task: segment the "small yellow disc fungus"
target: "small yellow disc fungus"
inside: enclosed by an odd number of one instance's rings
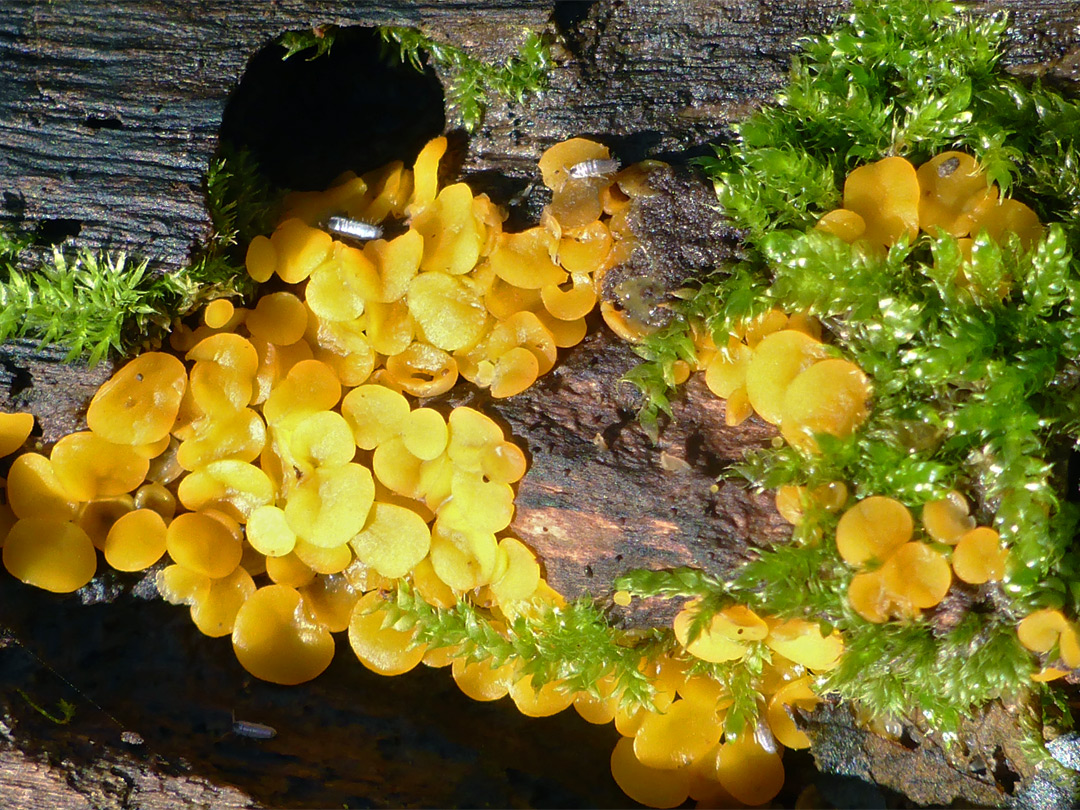
[[[386,676],[402,674],[409,671],[419,664],[425,654],[425,644],[414,644],[415,629],[399,630],[391,626],[383,626],[385,615],[379,608],[383,600],[377,591],[372,591],[359,599],[354,607],[348,629],[349,643],[360,662],[369,670]]]
[[[252,240],[248,248],[245,259],[245,266],[250,277],[258,283],[263,283],[269,280],[276,270],[278,262],[277,251],[270,239],[263,235],[257,235]]]
[[[975,519],[970,516],[968,503],[960,493],[954,490],[948,492],[944,498],[926,503],[922,510],[922,523],[928,535],[937,542],[955,545],[961,537],[975,528]]]
[[[860,215],[867,225],[863,237],[873,243],[889,247],[904,236],[914,239],[917,235],[919,227],[920,188],[916,171],[912,164],[902,157],[888,157],[879,161],[856,168],[846,178],[843,193],[843,207]]]
[[[32,517],[18,520],[7,534],[2,551],[3,564],[9,573],[26,584],[57,593],[74,592],[90,582],[96,570],[97,558],[93,544],[84,531],[74,524],[65,520]]]
[[[166,523],[159,513],[149,509],[139,509],[125,514],[115,521],[108,533],[104,545],[104,556],[109,565],[120,571],[137,571],[144,570],[158,561],[166,553]]]
[[[242,554],[242,542],[221,521],[201,512],[179,514],[169,525],[166,534],[166,547],[170,556],[177,564],[213,579],[224,577],[232,573],[239,565]]]
[[[540,374],[540,368],[535,354],[524,347],[515,347],[502,354],[495,363],[490,384],[490,392],[493,398],[506,398],[520,393],[532,385]]]
[[[222,298],[213,300],[207,305],[203,313],[204,323],[209,327],[215,329],[223,328],[233,317],[235,310],[234,305],[228,299]]]
[[[414,278],[409,287],[407,298],[410,313],[429,343],[440,349],[452,352],[475,344],[487,329],[489,317],[482,299],[472,288],[458,277],[438,272],[425,272]]]
[[[427,343],[413,342],[404,351],[387,358],[385,368],[392,381],[412,396],[421,397],[436,396],[450,390],[458,378],[457,363],[453,356],[438,348]]]
[[[318,622],[331,632],[342,632],[348,629],[354,607],[362,594],[352,584],[343,572],[316,577],[311,583],[299,589],[305,604]]]
[[[988,581],[1000,581],[1005,575],[1008,552],[1002,545],[998,532],[987,527],[978,527],[964,534],[959,540],[953,552],[952,561],[953,568],[958,578],[970,584],[981,584]]]
[[[374,267],[361,251],[351,248],[339,248],[335,258],[323,264],[312,273],[305,289],[305,302],[315,316],[323,320],[333,322],[354,320],[365,312],[365,290],[377,287],[377,273]]]
[[[392,356],[403,353],[410,347],[416,334],[415,324],[404,299],[389,304],[369,303],[366,311],[367,325],[367,335],[374,350],[383,355]]]
[[[284,685],[294,685],[311,680],[323,672],[331,662],[335,647],[333,637],[309,616],[298,591],[283,585],[275,584],[258,589],[244,601],[237,613],[232,633],[233,648],[239,662],[249,673],[263,680]]]
[[[807,735],[797,727],[788,707],[811,711],[822,701],[811,689],[812,678],[804,677],[785,684],[769,699],[766,715],[772,734],[783,746],[793,749],[804,749],[810,747],[811,742]]]
[[[439,136],[427,142],[418,155],[413,167],[414,187],[409,206],[410,212],[417,212],[432,204],[436,197],[439,163],[447,148],[447,139],[443,136]]]
[[[314,581],[317,573],[304,563],[293,551],[280,557],[266,557],[265,562],[267,574],[271,580],[277,584],[298,588],[304,587]]]
[[[1080,665],[1080,635],[1075,624],[1070,622],[1067,626],[1061,633],[1059,640],[1059,652],[1061,660],[1071,669],[1077,669]]]
[[[33,414],[27,413],[0,413],[0,458],[8,456],[20,448],[28,439],[33,428],[34,420]]]
[[[566,321],[575,321],[586,316],[594,309],[597,299],[596,291],[588,275],[574,274],[572,278],[572,286],[568,289],[564,289],[565,285],[551,285],[541,288],[541,299],[547,312],[556,319]]]
[[[866,402],[870,393],[869,381],[864,373],[854,364],[842,359],[834,358],[817,362],[795,377],[785,392],[780,423],[782,436],[793,446],[807,453],[816,453],[818,449],[814,434],[823,433],[842,438],[849,437],[867,416]]]
[[[647,767],[638,760],[634,751],[634,740],[624,737],[617,742],[611,757],[610,765],[613,778],[622,790],[633,800],[652,808],[676,808],[688,798],[691,773],[690,768],[667,770]]]
[[[242,605],[257,589],[250,574],[243,567],[239,567],[226,577],[211,580],[209,589],[195,600],[190,609],[192,620],[201,633],[209,637],[216,638],[230,635],[234,628],[236,617]]]
[[[919,220],[922,228],[932,233],[939,230],[957,237],[966,236],[970,232],[974,217],[979,210],[995,203],[998,195],[997,188],[988,184],[987,178],[972,156],[958,151],[946,151],[935,156],[920,166],[917,172],[921,193],[919,209]]]
[[[687,700],[676,700],[662,713],[647,712],[634,738],[634,753],[638,760],[647,767],[669,770],[688,765],[701,758],[720,741],[723,730],[716,713],[703,712],[698,704]]]
[[[331,411],[318,411],[303,417],[291,432],[288,443],[294,464],[308,473],[316,467],[335,467],[351,462],[355,454],[355,444],[351,427],[341,414]]]
[[[541,156],[538,162],[543,184],[554,191],[561,190],[570,177],[569,170],[576,165],[589,161],[610,159],[610,151],[606,146],[586,138],[572,138],[549,147]]]
[[[103,550],[108,533],[117,520],[135,509],[134,500],[131,495],[123,494],[118,496],[96,499],[84,505],[75,521],[77,525],[85,531],[97,549]]]
[[[593,694],[588,691],[582,691],[575,694],[573,705],[574,709],[585,721],[595,725],[604,725],[613,721],[619,701],[618,696],[615,691],[615,681],[611,676],[606,676],[596,683],[598,694]]]
[[[208,593],[211,583],[211,579],[205,575],[179,565],[170,565],[158,572],[156,579],[157,590],[164,600],[173,605],[192,605]]]
[[[559,680],[548,681],[538,688],[534,683],[532,675],[522,677],[517,675],[509,687],[509,693],[520,713],[530,717],[545,717],[554,715],[568,708],[573,702],[574,694]]]
[[[134,493],[133,504],[136,509],[149,509],[155,511],[167,522],[173,518],[176,512],[176,499],[174,494],[163,485],[159,483],[151,482],[141,487]]]
[[[442,581],[455,590],[466,591],[488,583],[496,565],[498,544],[494,534],[470,528],[457,528],[440,516],[432,528],[430,552],[430,561],[435,572]]]
[[[410,412],[401,423],[401,438],[407,450],[419,459],[429,461],[441,456],[445,450],[448,442],[448,429],[446,421],[438,411],[430,408],[418,408]]]
[[[838,551],[844,560],[853,565],[861,565],[873,559],[884,561],[897,549],[909,541],[913,535],[914,525],[912,517],[906,506],[894,499],[882,496],[871,496],[858,502],[842,515],[836,528],[836,540]]]
[[[367,384],[355,388],[346,395],[341,404],[341,412],[352,430],[356,445],[362,450],[373,450],[380,444],[400,434],[403,422],[410,413],[410,407],[407,399],[400,393],[381,385]]]
[[[277,252],[275,270],[285,283],[296,284],[308,278],[314,270],[328,258],[331,252],[333,243],[331,236],[324,231],[314,228],[297,218],[290,218],[279,224],[269,239]]]
[[[324,575],[338,574],[343,572],[354,560],[352,548],[346,544],[330,547],[321,547],[310,544],[303,540],[298,538],[294,547],[293,552],[298,559],[310,568],[317,574]]]
[[[459,470],[453,473],[451,486],[452,500],[440,510],[440,517],[445,521],[454,521],[459,525],[467,525],[480,531],[489,532],[497,532],[509,526],[514,510],[514,493],[510,485],[486,481],[479,475]]]
[[[727,353],[717,352],[706,368],[705,377],[706,385],[713,393],[722,398],[727,399],[731,397],[738,391],[745,388],[747,367],[753,355],[750,348],[740,341],[734,341],[729,344]]]
[[[177,492],[179,500],[188,510],[220,509],[243,524],[255,508],[273,502],[275,495],[275,487],[265,472],[252,464],[235,460],[220,460],[211,463],[188,475],[181,481]]]
[[[897,549],[884,564],[881,569],[885,587],[894,594],[901,595],[915,608],[928,608],[939,604],[948,591],[953,576],[945,556],[925,543],[909,542]]]
[[[424,244],[420,267],[421,275],[432,272],[459,275],[469,272],[475,267],[480,257],[481,249],[485,242],[485,227],[476,217],[471,189],[465,183],[458,183],[446,187],[439,192],[433,205],[415,217],[410,225],[423,237]]]
[[[836,667],[844,650],[844,642],[839,632],[834,632],[827,636],[823,636],[818,623],[799,619],[789,619],[773,627],[765,643],[774,651],[796,663],[818,672],[828,671]]]
[[[358,558],[366,565],[376,570],[379,574],[392,579],[402,577],[427,556],[431,543],[431,531],[423,519],[413,511],[404,507],[386,503],[375,502],[371,510],[370,516],[363,529],[349,541]]]
[[[313,545],[329,548],[345,544],[363,528],[374,499],[374,484],[371,473],[367,468],[354,462],[336,467],[319,468],[305,478],[291,493],[284,509],[288,523],[298,537]]]
[[[462,657],[455,657],[451,665],[451,671],[453,679],[462,692],[474,700],[483,702],[497,700],[507,695],[516,674],[516,668],[511,662],[495,668],[493,660],[469,661]]]
[[[197,470],[215,461],[226,460],[249,462],[257,458],[263,449],[266,441],[266,427],[259,414],[248,407],[228,413],[217,413],[211,418],[201,419],[193,425],[194,431],[181,442],[175,454],[175,461],[186,470]]]
[[[283,510],[271,503],[254,509],[249,516],[246,526],[246,537],[251,546],[261,553],[269,557],[281,557],[292,551],[296,543],[296,535],[289,526]]]
[[[15,458],[9,470],[6,491],[8,503],[17,517],[27,518],[75,519],[79,510],[77,499],[69,492],[56,475],[50,458],[34,453],[25,453]]]
[[[310,413],[329,410],[335,407],[341,397],[341,385],[333,370],[323,362],[312,359],[299,361],[290,369],[286,377],[271,393],[264,405],[263,412],[267,424],[288,426],[289,422],[297,422]]]
[[[854,576],[849,586],[848,597],[853,609],[866,620],[875,623],[882,623],[888,620],[891,611],[895,605],[894,597],[890,595],[885,586],[883,577],[880,569],[876,571],[861,573]]]
[[[392,240],[371,240],[364,245],[364,255],[376,269],[378,284],[376,288],[368,291],[368,301],[378,303],[391,303],[405,296],[411,281],[417,274],[424,251],[424,237],[416,230],[411,229]]]
[[[129,445],[112,443],[91,431],[67,434],[56,443],[50,456],[54,473],[69,493],[78,500],[89,501],[98,498],[114,496],[133,491],[144,481],[149,468],[149,461]]]
[[[104,439],[119,444],[143,445],[156,441],[168,435],[177,416],[187,383],[187,375],[183,365],[175,356],[160,352],[147,352],[126,364],[99,388],[92,400],[87,413],[87,422],[90,430]]]
[[[829,212],[822,216],[815,227],[820,230],[830,233],[849,244],[863,236],[866,231],[866,221],[856,212],[841,208]]]
[[[440,579],[428,557],[418,563],[411,571],[412,582],[418,593],[430,604],[436,607],[447,609],[453,607],[458,601],[458,597],[452,588]]]
[[[509,441],[502,441],[486,448],[481,457],[481,469],[486,479],[494,483],[511,484],[521,480],[527,468],[527,461],[523,451],[516,445]]]
[[[1042,237],[1043,227],[1036,213],[1025,204],[1010,198],[998,199],[997,204],[980,209],[971,224],[971,233],[976,236],[984,229],[994,242],[1003,243],[1011,232],[1017,234],[1024,249],[1029,249]]]
[[[499,553],[506,556],[507,566],[501,576],[494,577],[490,587],[495,596],[501,604],[528,598],[535,592],[540,580],[540,567],[533,552],[516,538],[506,537],[499,542]]]
[[[562,284],[568,277],[567,272],[552,260],[551,249],[553,241],[550,233],[542,225],[517,233],[505,233],[501,235],[498,246],[489,258],[491,266],[496,275],[508,284],[523,290],[542,290],[545,286]]]
[[[724,743],[716,749],[715,760],[707,763],[704,772],[717,781],[739,801],[752,806],[764,804],[776,796],[783,784],[784,770],[779,752],[763,749],[752,729],[744,729],[743,733],[736,737],[726,739]]]
[[[1017,630],[1018,637],[1022,645],[1029,650],[1040,653],[1048,652],[1058,641],[1060,636],[1069,626],[1068,622],[1059,610],[1051,609],[1042,609],[1029,614],[1020,621]]]
[[[303,302],[293,294],[288,292],[268,293],[260,297],[254,309],[248,316],[245,323],[253,337],[260,338],[278,346],[288,346],[297,343],[304,335],[307,326],[308,314]]]
[[[698,608],[698,600],[691,600],[674,619],[674,630],[676,637],[691,655],[715,663],[741,659],[746,651],[741,641],[759,640],[767,635],[767,626],[762,621],[760,626],[751,619],[752,611],[735,614],[736,622],[718,612],[714,615],[707,626],[696,639],[690,641],[690,630]]]
[[[765,336],[753,352],[745,371],[745,385],[750,404],[762,419],[774,425],[780,424],[783,411],[784,397],[788,387],[799,374],[824,357],[824,345],[802,332],[784,329]]]

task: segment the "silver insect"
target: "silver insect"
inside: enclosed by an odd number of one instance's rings
[[[277,736],[277,731],[271,726],[259,723],[234,719],[232,727],[232,731],[236,736],[245,737],[253,739],[266,740],[271,739]]]
[[[361,220],[338,216],[331,216],[327,221],[327,229],[332,235],[356,241],[365,241],[382,238],[383,233],[382,227]]]
[[[613,174],[619,170],[619,161],[615,159],[593,159],[580,162],[568,168],[568,176],[573,179],[598,178]]]

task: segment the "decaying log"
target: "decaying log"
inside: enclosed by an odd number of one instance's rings
[[[152,258],[163,271],[182,265],[210,231],[202,183],[221,134],[256,151],[278,183],[317,187],[346,167],[361,170],[407,154],[443,127],[437,78],[392,104],[394,74],[372,74],[374,36],[361,30],[320,61],[279,63],[274,39],[284,31],[329,24],[344,26],[411,25],[497,61],[515,51],[524,29],[548,31],[555,43],[550,89],[525,105],[495,100],[474,137],[457,134],[457,164],[468,181],[503,201],[524,190],[515,218],[525,223],[545,201],[538,191],[527,193],[542,149],[567,136],[598,135],[626,162],[656,156],[678,163],[716,138],[781,84],[797,39],[828,27],[840,4],[807,0],[661,0],[535,3],[512,0],[235,3],[201,0],[181,4],[149,0],[8,0],[0,5],[0,188],[4,217],[37,225],[45,242],[77,233],[79,244],[120,249]],[[9,634],[0,648],[0,805],[119,808],[460,805],[620,806],[627,802],[605,773],[615,730],[584,725],[571,714],[531,721],[502,705],[477,704],[461,697],[445,672],[426,670],[390,680],[369,674],[344,654],[314,683],[287,689],[253,680],[238,666],[225,641],[202,638],[182,610],[148,599],[149,584],[110,574],[76,596],[57,598],[0,578],[1,628]],[[692,379],[655,446],[636,423],[637,395],[618,380],[637,360],[626,347],[598,329],[531,390],[499,403],[465,386],[441,404],[476,403],[503,422],[531,456],[513,529],[544,558],[547,577],[564,594],[609,597],[612,578],[630,568],[693,565],[721,575],[784,534],[770,501],[716,477],[747,448],[768,444],[775,431],[755,419],[734,430],[722,426],[722,404]],[[85,402],[110,369],[73,367],[25,342],[0,346],[0,407],[33,410],[46,443],[80,426]],[[1080,10],[1071,2],[1000,2],[1015,14],[1006,62],[1017,72],[1068,83],[1080,80]],[[714,248],[730,236],[702,203],[706,189],[686,187],[642,220],[648,270],[663,276],[724,261]],[[823,757],[824,768],[881,781],[914,797],[939,797],[924,784],[949,785],[957,766],[930,758],[905,782],[904,764],[837,714],[813,722],[843,726],[867,759]],[[274,740],[256,741],[230,735],[232,716],[277,727]],[[993,773],[953,795],[995,805]],[[659,622],[674,605],[646,605],[642,612],[612,614],[626,623]],[[27,701],[52,712],[61,698],[77,705],[71,723],[56,726]],[[800,757],[788,756],[790,803],[798,793]],[[123,731],[138,733],[141,746],[122,742]]]

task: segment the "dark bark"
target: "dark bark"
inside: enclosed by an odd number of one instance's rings
[[[475,137],[458,137],[460,170],[477,187],[505,197],[536,179],[535,161],[545,147],[570,135],[602,137],[625,162],[656,156],[677,160],[698,152],[781,84],[796,40],[828,27],[839,5],[796,0],[773,3],[653,0],[542,5],[514,0],[356,3],[283,1],[274,3],[5,0],[0,6],[0,187],[5,215],[41,225],[44,237],[78,230],[78,242],[152,256],[165,270],[182,265],[210,230],[201,184],[231,98],[234,139],[255,141],[251,110],[264,103],[234,93],[253,57],[283,31],[318,25],[413,25],[488,58],[503,59],[517,47],[523,28],[546,29],[557,38],[550,90],[522,105],[496,100]],[[103,807],[445,805],[612,806],[626,803],[605,772],[614,729],[587,727],[570,714],[542,721],[524,719],[508,706],[475,704],[461,697],[445,672],[428,671],[390,680],[367,674],[345,654],[315,683],[288,690],[252,680],[239,668],[225,642],[201,638],[180,609],[141,600],[129,580],[107,577],[81,595],[83,601],[32,592],[7,578],[0,581],[3,621],[16,639],[0,649],[4,715],[0,753],[0,803],[9,806]],[[784,532],[768,500],[715,477],[747,448],[768,443],[774,431],[754,419],[737,429],[723,428],[721,404],[694,380],[675,404],[675,416],[654,447],[633,419],[639,401],[619,380],[636,358],[609,336],[597,333],[562,358],[558,369],[520,397],[496,403],[463,389],[450,399],[480,402],[528,448],[532,468],[520,488],[514,530],[542,556],[549,581],[567,595],[609,596],[613,577],[631,568],[691,565],[722,575]],[[46,443],[79,426],[88,397],[110,369],[70,367],[24,343],[0,347],[0,407],[27,407],[38,416]],[[1019,72],[1071,83],[1080,77],[1080,6],[1046,1],[999,4],[1015,12],[1007,63]],[[717,263],[707,205],[672,209],[675,193],[646,219],[653,271],[677,284],[677,269]],[[327,177],[372,159],[371,146],[399,141],[396,119],[354,126],[354,145],[312,140],[311,129],[291,131],[274,146],[285,158],[269,168],[282,183],[304,166]],[[357,56],[346,48],[323,64],[293,65],[280,104],[303,118],[321,104],[329,127],[351,97],[382,82],[346,69]],[[855,732],[871,763],[857,773],[916,795],[923,774],[947,787],[957,768],[932,758],[910,780],[876,740]],[[277,727],[279,737],[264,743],[229,736],[232,714]],[[31,709],[15,688],[47,708],[64,698],[78,706],[70,726],[55,726]],[[659,621],[672,605],[616,617],[631,623]],[[954,794],[994,804],[987,779]],[[852,774],[856,759],[822,757],[827,769]],[[534,192],[515,215],[525,221],[544,201]],[[142,735],[144,746],[126,746],[119,738],[126,729]],[[360,121],[373,117],[366,107],[348,113]],[[276,53],[259,56],[269,75]],[[788,772],[798,774],[798,757],[787,757]]]

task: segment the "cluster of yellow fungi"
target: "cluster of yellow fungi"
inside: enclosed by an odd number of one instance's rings
[[[247,251],[247,269],[261,283],[275,275],[288,284],[304,284],[308,339],[318,343],[317,358],[332,367],[346,386],[369,380],[421,398],[447,392],[461,376],[499,398],[517,395],[554,366],[558,349],[577,345],[586,333],[585,316],[595,308],[601,274],[626,258],[632,246],[625,220],[631,193],[642,193],[640,173],[630,169],[599,178],[571,178],[569,170],[583,161],[610,158],[606,147],[579,137],[550,147],[539,160],[543,181],[554,192],[540,225],[512,234],[501,228],[507,215],[484,194],[474,195],[465,182],[438,188],[439,167],[448,143],[440,136],[424,146],[411,170],[398,162],[358,177],[348,172],[328,191],[293,193],[287,198],[284,219],[270,237],[256,236]],[[360,246],[335,239],[319,226],[330,216],[338,213],[401,233],[388,240],[376,237]]]
[[[523,614],[565,603],[546,583],[534,553],[508,531],[514,511],[514,485],[525,473],[526,457],[493,420],[473,408],[436,409],[409,400],[446,393],[461,376],[498,398],[517,395],[554,366],[557,350],[580,342],[604,272],[626,260],[634,244],[625,220],[633,198],[649,194],[646,166],[618,170],[605,146],[578,137],[554,146],[539,159],[543,181],[553,195],[538,227],[504,233],[505,212],[461,182],[439,189],[438,172],[447,144],[441,136],[426,144],[411,169],[398,162],[359,177],[348,172],[325,192],[292,193],[274,234],[253,240],[246,256],[248,273],[268,289],[250,309],[214,300],[195,329],[178,324],[167,352],[147,352],[123,366],[96,393],[87,411],[87,430],[63,437],[46,454],[26,451],[11,462],[0,519],[4,567],[27,584],[60,593],[81,589],[96,574],[99,551],[117,571],[143,571],[161,562],[155,580],[165,600],[188,606],[195,625],[209,637],[230,636],[237,659],[253,676],[291,685],[319,676],[334,656],[334,633],[344,633],[363,666],[387,676],[418,666],[448,667],[462,692],[485,702],[508,695],[527,716],[546,716],[573,706],[590,723],[614,722],[622,736],[611,757],[612,774],[628,796],[653,807],[675,807],[690,797],[707,806],[758,805],[773,799],[783,782],[782,749],[809,746],[790,711],[815,707],[814,677],[836,666],[844,648],[841,636],[802,619],[764,618],[737,604],[713,614],[697,636],[690,634],[701,605],[690,601],[673,622],[680,648],[639,665],[657,691],[652,707],[625,704],[612,675],[582,693],[557,680],[536,686],[518,661],[469,660],[453,649],[428,647],[390,620],[383,590],[402,580],[438,609],[466,600],[489,611],[496,631]],[[711,390],[725,399],[729,426],[755,413],[804,453],[818,453],[816,435],[848,436],[866,419],[870,383],[857,365],[829,354],[813,317],[773,311],[735,326],[722,348],[702,337],[697,365]],[[908,508],[891,498],[869,497],[842,512],[835,537],[842,558],[859,568],[848,593],[854,610],[872,622],[915,615],[943,599],[953,575],[973,585],[1003,577],[1007,554],[994,530],[974,525],[962,496],[952,494],[923,508],[923,527],[932,542],[915,542]],[[844,187],[844,208],[825,215],[818,226],[846,239],[887,245],[922,228],[964,237],[981,230],[1033,240],[1041,227],[1028,208],[998,196],[966,154],[944,153],[918,169],[895,157],[855,170]],[[692,663],[741,661],[752,645],[765,645],[772,661],[753,677],[764,707],[755,725],[725,736],[724,723],[733,699],[713,677],[692,673]],[[1078,630],[1057,611],[1040,611],[1021,622],[1020,641],[1040,655],[1055,651],[1070,670],[1080,665]],[[813,508],[839,513],[847,504],[847,487],[837,482],[819,488],[782,487],[776,506],[795,525]],[[358,219],[397,235],[358,242],[335,238],[322,227],[332,214]],[[30,414],[0,414],[0,457],[18,451],[33,430]],[[626,310],[603,305],[603,319],[622,337],[636,341],[646,329]],[[1041,680],[1065,673],[1048,665]]]
[[[842,358],[829,356],[827,347],[822,343],[820,322],[799,313],[788,315],[777,309],[734,326],[725,346],[717,348],[708,337],[699,338],[698,367],[704,369],[706,384],[712,392],[725,400],[726,424],[733,426],[740,424],[753,413],[770,424],[778,426],[782,435],[791,445],[808,454],[818,453],[816,434],[827,434],[840,438],[848,437],[867,418],[870,387],[868,378],[855,364]]]
[[[448,667],[459,688],[477,701],[509,697],[528,716],[546,716],[571,707],[594,724],[614,721],[625,736],[612,755],[612,774],[630,795],[656,806],[733,796],[753,805],[771,799],[783,781],[778,747],[807,745],[784,707],[812,705],[806,627],[770,622],[769,642],[779,663],[763,676],[762,693],[770,698],[765,728],[723,740],[721,727],[728,700],[712,677],[688,674],[693,651],[640,663],[658,690],[655,706],[626,708],[611,676],[589,691],[575,692],[559,679],[539,686],[521,672],[524,661],[473,661],[448,648],[429,648],[390,620],[383,590],[403,580],[437,609],[465,600],[488,611],[497,631],[521,615],[565,603],[544,581],[534,553],[507,531],[514,511],[514,485],[526,471],[525,455],[488,416],[466,406],[445,411],[410,400],[446,392],[461,375],[500,398],[518,393],[553,366],[556,349],[581,340],[603,272],[625,259],[633,244],[624,220],[633,196],[647,193],[643,170],[571,172],[578,164],[610,164],[607,148],[580,138],[556,145],[541,158],[541,172],[554,197],[538,228],[504,234],[500,209],[461,183],[438,191],[437,171],[446,143],[440,137],[425,147],[411,170],[396,164],[360,177],[348,175],[326,192],[292,194],[283,220],[271,236],[253,241],[246,260],[251,277],[270,284],[251,309],[220,299],[207,306],[196,329],[178,325],[169,342],[176,353],[148,352],[123,365],[96,393],[87,411],[87,430],[64,437],[48,452],[24,452],[12,461],[1,513],[4,566],[23,582],[63,594],[86,586],[98,569],[98,550],[113,569],[131,572],[153,568],[163,598],[189,607],[193,623],[209,637],[229,637],[241,666],[261,679],[286,685],[311,680],[329,665],[341,632],[365,667],[387,676],[418,666]],[[371,239],[361,246],[335,239],[320,228],[327,215],[339,213],[405,229],[392,240]],[[23,447],[34,424],[30,414],[0,415],[0,453]],[[716,650],[721,629],[711,628],[693,648]],[[616,328],[629,328],[618,312],[608,313]]]
[[[1017,629],[1019,640],[1024,647],[1039,655],[1045,661],[1039,672],[1032,675],[1032,680],[1039,682],[1047,682],[1061,678],[1080,667],[1080,629],[1075,622],[1068,621],[1060,610],[1047,608],[1033,612],[1020,621]]]
[[[961,251],[969,259],[975,236],[984,231],[995,241],[1001,243],[1011,234],[1016,234],[1025,250],[1041,237],[1043,229],[1038,217],[1028,206],[1014,199],[1000,197],[997,187],[991,184],[973,156],[957,151],[948,151],[937,155],[916,168],[903,157],[889,157],[857,168],[848,175],[844,185],[842,207],[829,212],[819,220],[817,227],[851,243],[861,241],[873,246],[890,247],[902,238],[913,240],[921,229],[932,235],[947,234],[958,238]]]
[[[823,636],[817,624],[799,619],[762,618],[743,605],[733,605],[713,614],[696,638],[690,632],[701,606],[699,599],[688,602],[674,620],[674,631],[682,649],[647,664],[656,690],[655,713],[641,708],[629,711],[611,705],[616,727],[623,736],[612,755],[611,766],[616,781],[629,796],[652,807],[675,807],[692,797],[702,806],[760,805],[773,799],[784,782],[782,750],[809,748],[810,740],[796,725],[790,709],[811,710],[821,701],[811,688],[816,675],[836,667],[845,646],[838,632]],[[741,661],[755,643],[768,647],[770,660],[754,678],[754,687],[764,702],[762,715],[737,734],[725,734],[725,719],[733,702],[720,683],[708,676],[691,672],[694,660],[716,663]]]

